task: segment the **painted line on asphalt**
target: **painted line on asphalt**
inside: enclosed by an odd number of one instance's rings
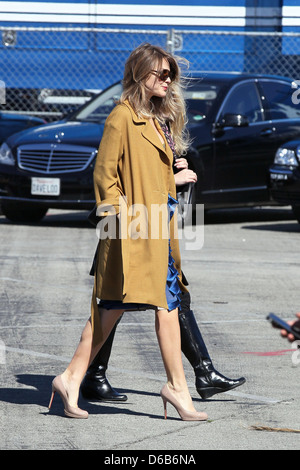
[[[281,356],[291,352],[297,351],[297,348],[293,348],[295,349],[291,349],[272,351],[257,351],[259,352],[248,351],[242,352],[242,354],[246,354],[260,356]]]
[[[63,356],[52,355],[47,353],[43,353],[35,351],[10,347],[6,347],[5,345],[0,342],[0,351],[21,354],[33,357],[37,357],[42,358],[49,359],[61,362],[69,363],[70,358]],[[232,395],[241,398],[247,399],[264,403],[273,404],[278,403],[282,400],[255,395],[239,392],[233,390],[224,393],[227,395]],[[122,374],[126,374],[140,378],[143,377],[147,379],[161,382],[165,382],[165,376],[154,375],[150,375],[141,371],[137,372],[132,370],[124,369],[119,369],[114,367],[110,367],[110,370]],[[189,384],[190,387],[193,384]]]
[[[10,329],[14,330],[19,329],[28,329],[45,328],[49,330],[51,328],[61,328],[66,326],[65,322],[61,324],[57,323],[54,325],[45,324],[37,325],[39,324],[25,325],[14,325],[0,326],[0,330],[5,330]],[[67,326],[69,327],[67,328],[73,327],[82,329],[84,325],[84,321],[81,317],[80,319],[79,317],[78,322],[68,322]]]
[[[92,286],[87,288],[78,288],[77,286],[75,291],[70,285],[66,285],[48,284],[46,285],[42,283],[29,281],[28,280],[18,279],[7,277],[0,277],[0,281],[12,282],[15,283],[28,284],[32,286],[43,286],[43,288],[50,288],[66,290],[72,290],[75,292],[73,293],[80,292],[80,293],[87,292],[91,292]]]
[[[279,403],[283,400],[279,400],[272,398],[265,397],[257,395],[248,394],[231,390],[233,391],[223,392],[226,394],[236,396],[240,398],[244,398],[252,400],[271,404]]]
[[[64,362],[69,362],[71,359],[63,356],[59,356],[33,351],[31,350],[8,347],[0,343],[0,351],[16,353],[34,357],[46,358]]]

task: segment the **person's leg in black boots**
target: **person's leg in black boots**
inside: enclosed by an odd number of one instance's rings
[[[182,351],[194,369],[196,381],[195,382],[196,388],[202,399],[207,399],[215,394],[224,392],[235,388],[245,383],[246,379],[242,377],[238,379],[231,379],[224,376],[215,370],[194,316],[193,312],[190,308],[190,294],[187,292],[182,294],[181,303],[181,309],[179,313],[179,318],[181,334],[181,347]]]
[[[110,335],[89,367],[80,387],[83,398],[90,400],[97,400],[109,402],[123,401],[127,401],[127,395],[118,393],[114,388],[112,388],[106,376],[106,372],[110,356],[116,328],[119,322],[117,322]]]
[[[189,292],[184,292],[181,298],[181,309],[179,313],[179,319],[181,334],[181,349],[193,368],[195,373],[195,384],[198,392],[202,399],[207,399],[215,394],[224,392],[235,388],[245,383],[246,379],[242,377],[238,379],[231,379],[224,376],[215,369],[190,306],[191,301]],[[119,393],[110,385],[107,379],[106,374],[114,337],[118,322],[112,331],[109,337],[91,364],[81,385],[81,392],[84,398],[92,400],[109,401],[127,401],[127,396]]]

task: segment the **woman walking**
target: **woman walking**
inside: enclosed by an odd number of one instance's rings
[[[208,419],[206,414],[195,410],[187,385],[182,363],[178,309],[180,305],[180,294],[186,290],[181,278],[181,266],[178,240],[175,235],[176,229],[176,188],[172,169],[173,153],[161,128],[166,120],[171,127],[174,143],[179,154],[184,154],[188,144],[185,134],[185,104],[182,97],[179,65],[173,56],[160,48],[145,43],[133,51],[126,62],[123,83],[123,93],[119,103],[107,118],[94,170],[94,184],[98,215],[116,228],[114,237],[100,238],[95,265],[95,283],[92,304],[92,314],[83,331],[79,344],[71,361],[65,371],[54,379],[52,386],[51,406],[54,393],[58,391],[64,403],[65,415],[76,418],[88,418],[87,412],[78,408],[79,387],[89,365],[102,346],[121,315],[128,310],[155,309],[155,328],[167,378],[167,382],[161,391],[166,416],[167,403],[172,404],[183,420],[201,421]],[[144,214],[136,225],[136,208]]]

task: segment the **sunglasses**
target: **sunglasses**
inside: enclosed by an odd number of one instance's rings
[[[168,69],[164,69],[160,70],[152,70],[152,72],[154,72],[161,81],[166,81],[169,77],[172,82],[174,80],[175,76],[174,72]]]

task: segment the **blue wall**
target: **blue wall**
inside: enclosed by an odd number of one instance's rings
[[[148,0],[143,6],[139,0],[115,0],[119,6],[117,11],[112,1],[85,0],[33,1],[21,0],[22,8],[17,11],[18,2],[10,0],[0,2],[0,26],[10,27],[24,24],[28,26],[70,26],[90,28],[82,32],[49,32],[17,31],[14,44],[6,45],[4,40],[0,41],[0,60],[1,80],[5,81],[7,87],[32,88],[40,87],[73,89],[86,88],[102,89],[121,77],[124,63],[132,48],[145,41],[154,42],[166,47],[166,36],[154,33],[157,31],[167,31],[172,28],[178,32],[179,47],[176,52],[191,61],[191,70],[232,70],[276,73],[300,76],[300,64],[298,58],[300,54],[300,38],[226,36],[198,35],[191,33],[196,30],[229,31],[300,32],[300,7],[297,0],[191,0],[187,2],[183,0]],[[152,34],[138,33],[127,37],[120,33],[96,33],[92,28],[111,28],[143,30],[153,30]]]

